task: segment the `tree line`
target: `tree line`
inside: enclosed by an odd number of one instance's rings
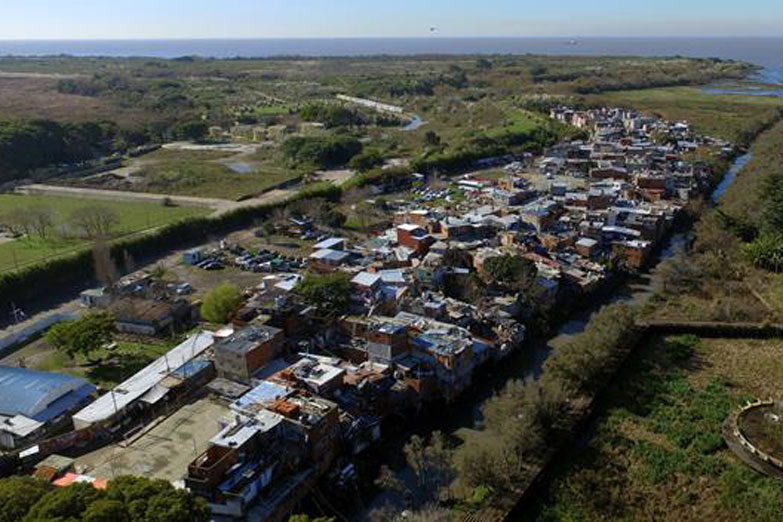
[[[78,162],[96,158],[114,151],[114,141],[118,136],[118,131],[113,123],[60,123],[49,120],[0,120],[0,182],[7,181],[21,177],[36,169],[58,164]]]
[[[89,484],[79,483],[64,487],[55,487],[48,483],[31,477],[13,477],[0,480],[0,522],[54,522],[208,522],[212,516],[205,500],[193,496],[185,490],[175,488],[167,481],[125,476],[113,479],[105,490],[99,490]]]
[[[46,240],[55,235],[65,238],[74,236],[91,240],[102,238],[110,238],[115,229],[120,223],[120,218],[116,211],[100,205],[89,205],[73,210],[64,222],[51,207],[40,204],[35,204],[24,207],[15,208],[0,215],[0,228],[4,228],[13,235]]]

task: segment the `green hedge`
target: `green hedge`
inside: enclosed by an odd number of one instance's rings
[[[185,220],[163,227],[154,233],[113,243],[111,251],[114,260],[124,259],[126,253],[137,259],[160,255],[197,241],[201,242],[211,235],[222,235],[237,229],[255,225],[258,221],[266,218],[272,210],[303,199],[325,198],[331,201],[339,200],[343,192],[341,188],[325,181],[310,185],[286,201],[238,209],[218,217],[202,217]],[[0,275],[0,310],[7,310],[12,303],[22,306],[51,293],[53,289],[91,280],[94,275],[92,251],[86,250],[75,254],[60,258],[19,271]]]

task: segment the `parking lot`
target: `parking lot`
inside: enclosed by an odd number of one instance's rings
[[[92,476],[108,479],[129,474],[170,481],[182,480],[187,473],[188,464],[198,455],[207,449],[209,440],[219,432],[218,421],[229,414],[229,408],[205,398],[185,406],[127,446],[113,444],[79,458],[76,462],[77,470],[88,473]]]

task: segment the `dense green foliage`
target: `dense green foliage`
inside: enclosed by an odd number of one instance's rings
[[[299,136],[288,138],[281,147],[282,156],[292,165],[307,164],[322,168],[328,168],[345,165],[355,156],[362,151],[362,144],[355,137],[341,135],[326,137],[303,137]]]
[[[306,121],[323,123],[327,128],[342,127],[347,127],[362,124],[363,120],[357,112],[348,108],[337,105],[328,104],[311,104],[304,107],[299,111],[299,115]]]
[[[58,323],[46,332],[45,338],[48,343],[72,357],[79,355],[87,357],[93,352],[98,350],[111,341],[114,330],[114,322],[112,316],[106,313],[91,313],[83,316],[75,321]]]
[[[366,173],[373,169],[373,168],[383,164],[384,159],[381,153],[376,150],[367,150],[353,157],[347,165],[352,169],[362,173]]]
[[[49,491],[48,484],[38,480],[28,477],[12,477],[0,480],[0,522],[19,522],[35,504]]]
[[[779,233],[763,233],[745,247],[745,252],[755,265],[774,272],[780,272],[783,268],[783,234]]]
[[[82,161],[94,158],[100,154],[112,151],[112,140],[115,136],[116,130],[113,125],[92,123],[74,124],[65,124],[44,120],[23,121],[15,120],[0,120],[0,182],[24,176],[32,170],[56,164]]]
[[[206,137],[208,133],[209,127],[207,123],[199,120],[185,122],[180,124],[173,129],[173,136],[175,139],[184,140],[199,141]]]
[[[204,319],[213,323],[222,324],[228,322],[232,315],[238,311],[243,301],[239,288],[231,284],[223,284],[211,289],[205,296],[201,308],[201,314]]]
[[[552,380],[578,393],[592,394],[605,384],[638,339],[635,310],[625,306],[605,307],[592,318],[584,333],[574,337],[558,347],[545,364],[544,381]]]
[[[315,274],[308,274],[297,286],[295,291],[304,298],[307,303],[318,308],[319,312],[326,315],[338,315],[346,310],[350,302],[350,276],[342,272],[321,275]]]
[[[113,479],[105,491],[95,489],[92,485],[79,483],[65,487],[56,488],[47,483],[27,478],[10,478],[0,480],[0,521],[6,522],[207,522],[210,518],[210,512],[205,501],[194,497],[184,490],[176,489],[166,481],[127,476]]]
[[[523,257],[516,255],[504,255],[497,257],[489,258],[484,264],[483,269],[485,273],[491,281],[501,283],[518,292],[527,292],[535,283],[537,275],[537,269],[535,263]]]
[[[482,408],[484,427],[480,434],[469,437],[456,453],[454,464],[458,472],[459,484],[470,491],[477,487],[489,487],[493,493],[488,502],[495,505],[502,505],[517,492],[524,488],[530,478],[529,471],[544,462],[572,426],[574,415],[577,419],[581,412],[574,410],[573,401],[592,396],[616,371],[637,339],[634,310],[622,304],[602,308],[593,318],[586,331],[556,349],[545,366],[541,380],[510,381],[501,393],[486,402]]]
[[[507,130],[491,135],[482,135],[475,137],[467,144],[456,150],[448,150],[441,152],[429,152],[412,160],[411,167],[414,171],[425,173],[437,172],[448,174],[452,174],[475,168],[477,160],[513,153],[529,151],[539,152],[574,131],[564,126],[549,124],[544,126],[537,126],[530,130],[523,130],[519,131]]]

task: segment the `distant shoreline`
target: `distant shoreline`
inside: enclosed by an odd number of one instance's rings
[[[77,56],[172,58],[187,56],[210,58],[299,56],[320,57],[338,56],[351,57],[377,55],[445,54],[449,55],[508,54],[598,55],[633,56],[660,56],[715,57],[747,61],[766,67],[783,66],[780,50],[783,45],[783,37],[677,37],[585,37],[573,36],[551,37],[434,37],[371,37],[224,39],[149,39],[65,40],[0,40],[0,56],[53,56],[63,54]]]
[[[50,58],[64,56],[83,58],[171,59],[191,57],[206,59],[309,59],[432,57],[526,55],[557,56],[656,57],[716,58],[752,63],[761,69],[755,81],[768,84],[783,84],[783,37],[576,37],[432,37],[369,37],[230,39],[130,39],[96,40],[0,40],[0,59],[23,58]]]

